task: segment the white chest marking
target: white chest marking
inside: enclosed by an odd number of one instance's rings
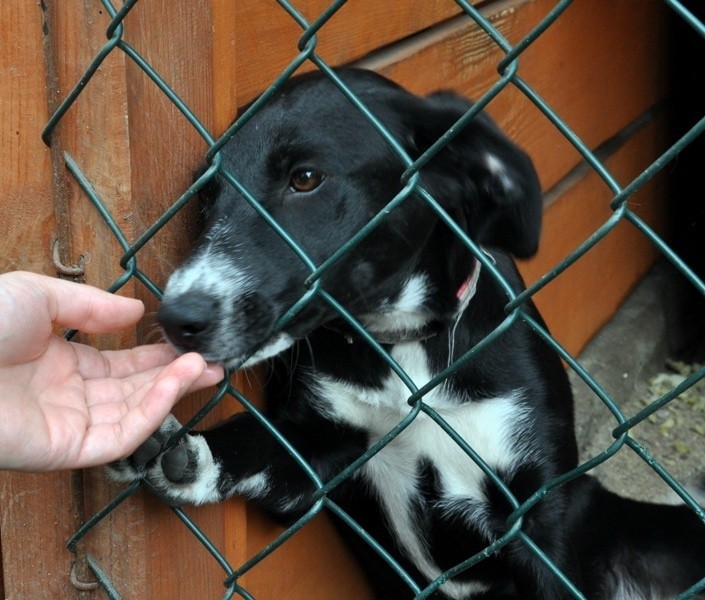
[[[361,321],[372,333],[389,331],[421,329],[431,319],[431,313],[423,307],[423,303],[428,295],[429,291],[427,276],[418,274],[409,278],[405,283],[397,299],[393,302],[387,301],[375,312],[361,317]]]
[[[413,422],[363,467],[363,472],[374,488],[398,543],[421,572],[431,580],[442,574],[429,554],[420,524],[415,522],[412,502],[419,497],[419,464],[425,460],[436,466],[442,490],[441,504],[482,531],[485,522],[483,472],[446,432],[424,413],[419,413]],[[492,467],[510,472],[517,463],[518,453],[513,440],[525,417],[525,412],[520,405],[521,391],[505,396],[482,401],[466,401],[440,385],[424,397],[424,402],[431,407]],[[393,372],[379,389],[364,388],[332,379],[320,378],[317,382],[322,411],[340,420],[370,432],[370,443],[374,444],[412,410],[406,402],[411,392]],[[421,387],[431,379],[424,351],[420,344],[412,342],[395,346],[391,354],[417,386]],[[451,581],[441,587],[450,597],[463,598],[486,590],[486,586],[477,582],[458,583]]]

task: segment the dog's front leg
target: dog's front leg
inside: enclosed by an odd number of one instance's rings
[[[248,478],[245,471],[236,482],[232,475],[225,471],[222,460],[211,449],[207,439],[202,433],[192,432],[183,435],[174,445],[170,444],[171,438],[181,430],[181,425],[173,415],[169,415],[158,430],[137,449],[134,454],[127,458],[108,465],[109,474],[115,480],[123,482],[142,480],[153,493],[170,505],[175,506],[186,504],[200,504],[216,502],[235,492],[233,488],[238,483],[246,484]],[[243,464],[243,469],[247,469],[248,465]]]
[[[182,426],[172,415],[131,457],[109,465],[109,470],[113,479],[124,481],[143,479],[151,491],[170,505],[214,503],[234,495],[240,495],[252,500],[279,518],[288,521],[300,515],[312,505],[316,488],[314,480],[280,442],[249,413],[241,413],[214,428],[203,432],[193,432],[183,435],[176,444],[163,451],[168,441]],[[352,444],[353,438],[340,433],[329,447],[317,437],[315,445],[309,438],[311,430],[304,436],[295,424],[286,421],[277,425],[281,432],[310,464],[316,465],[319,476],[326,477],[336,472],[361,451],[357,444]],[[309,450],[315,446],[315,455]]]

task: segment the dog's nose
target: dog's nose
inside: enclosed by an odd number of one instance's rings
[[[157,313],[157,319],[170,342],[180,349],[187,351],[202,351],[212,329],[212,325],[216,317],[218,301],[211,296],[201,293],[189,293],[163,301]]]

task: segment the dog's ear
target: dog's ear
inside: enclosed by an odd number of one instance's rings
[[[542,197],[537,175],[529,157],[503,134],[485,113],[480,113],[437,154],[422,171],[422,182],[439,202],[457,218],[473,240],[480,244],[501,249],[521,258],[533,255],[538,247],[542,210]],[[441,92],[419,99],[411,113],[413,123],[409,123],[414,152],[418,155],[425,151],[472,107],[472,103],[450,92]]]

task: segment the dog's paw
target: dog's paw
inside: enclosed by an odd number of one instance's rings
[[[180,429],[180,425],[174,416],[169,414],[158,430],[154,433],[127,458],[112,462],[105,467],[110,478],[117,482],[128,483],[144,478],[149,464],[160,454],[165,443],[174,433]]]
[[[183,435],[177,443],[165,451],[163,449],[172,436],[181,429],[181,424],[170,414],[160,428],[137,449],[134,454],[127,458],[110,464],[107,468],[112,479],[122,482],[132,482],[139,479],[143,481],[148,489],[158,497],[171,506],[186,504],[201,504],[220,500],[222,496],[220,491],[221,467],[214,458],[205,439],[200,435],[195,433]]]

